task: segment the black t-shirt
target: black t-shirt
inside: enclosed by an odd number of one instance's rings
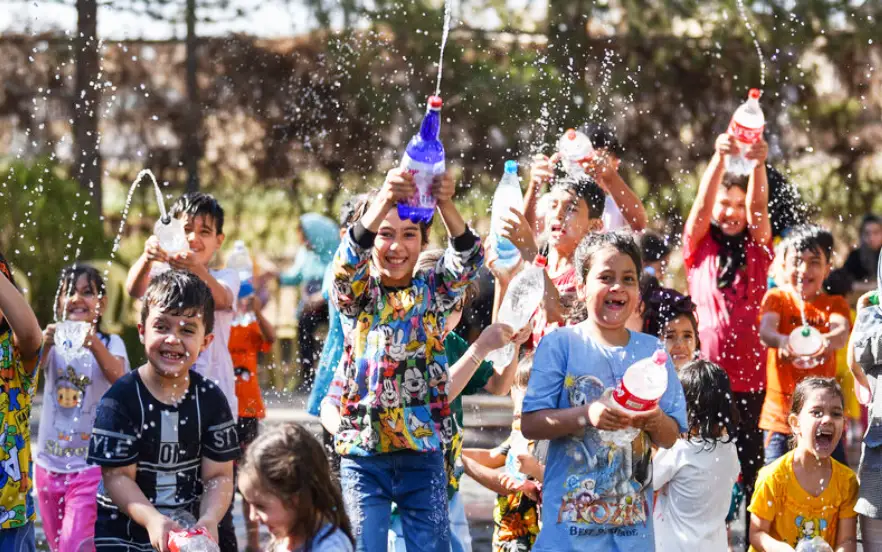
[[[851,251],[848,256],[843,268],[851,275],[855,282],[859,282],[874,281],[876,277],[876,264],[878,261],[878,253],[876,256],[876,261],[872,263],[870,269],[864,265],[862,258],[862,251],[860,247]]]
[[[103,397],[99,403],[90,443],[88,461],[92,464],[108,467],[120,467],[137,464],[136,482],[149,501],[165,514],[181,509],[191,511],[198,519],[198,505],[202,494],[201,463],[203,457],[219,462],[234,461],[239,454],[236,426],[226,399],[218,387],[191,370],[188,392],[177,406],[164,404],[152,396],[136,369],[120,378]],[[124,515],[112,501],[102,482],[98,489],[95,542],[97,550],[151,550],[147,531]]]

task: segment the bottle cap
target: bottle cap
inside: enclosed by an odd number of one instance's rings
[[[428,106],[430,110],[434,110],[436,111],[440,110],[443,104],[441,97],[433,95],[428,98]]]
[[[245,246],[245,242],[242,240],[236,240],[234,243],[234,248],[244,248]]]
[[[762,94],[761,90],[756,88],[753,88],[749,90],[749,98],[751,99],[758,100]]]
[[[653,354],[651,358],[652,358],[653,363],[661,365],[667,362],[668,358],[667,352],[661,349],[657,349]]]
[[[879,300],[879,292],[873,292],[873,294],[869,296],[869,301],[870,305],[874,306],[878,306],[880,301]]]
[[[536,257],[534,261],[534,263],[537,267],[542,268],[544,269],[547,265],[547,257],[540,253]]]
[[[801,331],[801,335],[804,337],[809,337],[811,334],[811,328],[808,326],[804,326],[802,330]]]
[[[518,165],[517,161],[511,160],[506,160],[504,167],[505,173],[512,174],[517,174]]]
[[[577,136],[577,132],[576,130],[571,128],[566,131],[565,134],[566,139],[571,140],[575,140]]]

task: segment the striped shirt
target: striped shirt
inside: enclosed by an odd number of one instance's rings
[[[102,398],[98,408],[89,449],[89,463],[105,467],[121,467],[137,464],[136,482],[146,497],[161,513],[168,514],[177,510],[187,510],[198,517],[198,507],[203,490],[201,464],[203,457],[218,462],[232,461],[238,457],[239,451],[235,423],[224,395],[217,386],[191,370],[188,391],[180,403],[174,406],[163,403],[152,396],[136,370],[120,378]],[[123,514],[112,501],[103,483],[99,486],[95,541],[97,550],[151,550],[148,532]]]

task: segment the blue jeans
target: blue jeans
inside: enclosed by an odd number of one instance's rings
[[[790,449],[790,441],[791,435],[768,431],[764,431],[765,453],[765,464],[768,465],[787,453]],[[847,465],[846,460],[843,439],[839,440],[831,456],[831,457],[841,463]]]
[[[366,457],[345,456],[341,462],[341,482],[344,499],[356,541],[356,552],[385,552],[387,547],[392,501],[398,505],[407,549],[422,552],[450,552],[450,530],[446,493],[447,481],[442,453],[423,453],[403,451]]]
[[[33,552],[36,550],[34,522],[30,522],[25,525],[17,528],[0,530],[0,552]]]
[[[448,505],[451,531],[451,552],[472,552],[472,543],[461,493],[455,492]],[[389,533],[388,550],[392,552],[407,552],[403,535],[403,530],[400,516],[396,515],[392,519]]]

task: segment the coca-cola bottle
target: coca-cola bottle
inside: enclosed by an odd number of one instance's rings
[[[612,394],[610,402],[613,407],[624,411],[641,412],[650,410],[656,406],[666,390],[668,382],[668,374],[666,366],[668,355],[664,350],[660,349],[655,351],[651,357],[642,359],[628,367],[622,379]],[[630,427],[622,430],[614,431],[599,430],[600,438],[604,441],[621,447],[629,444],[638,436],[640,429]]]
[[[754,159],[749,159],[745,157],[751,146],[762,138],[765,124],[765,118],[758,101],[762,93],[758,88],[750,89],[748,98],[734,113],[728,128],[727,133],[736,139],[740,152],[726,156],[726,170],[730,173],[742,176],[750,175],[758,162]]]
[[[590,160],[594,153],[594,149],[589,137],[583,133],[574,129],[568,129],[560,138],[558,142],[558,150],[564,170],[571,176],[582,174],[585,172],[584,164]]]

